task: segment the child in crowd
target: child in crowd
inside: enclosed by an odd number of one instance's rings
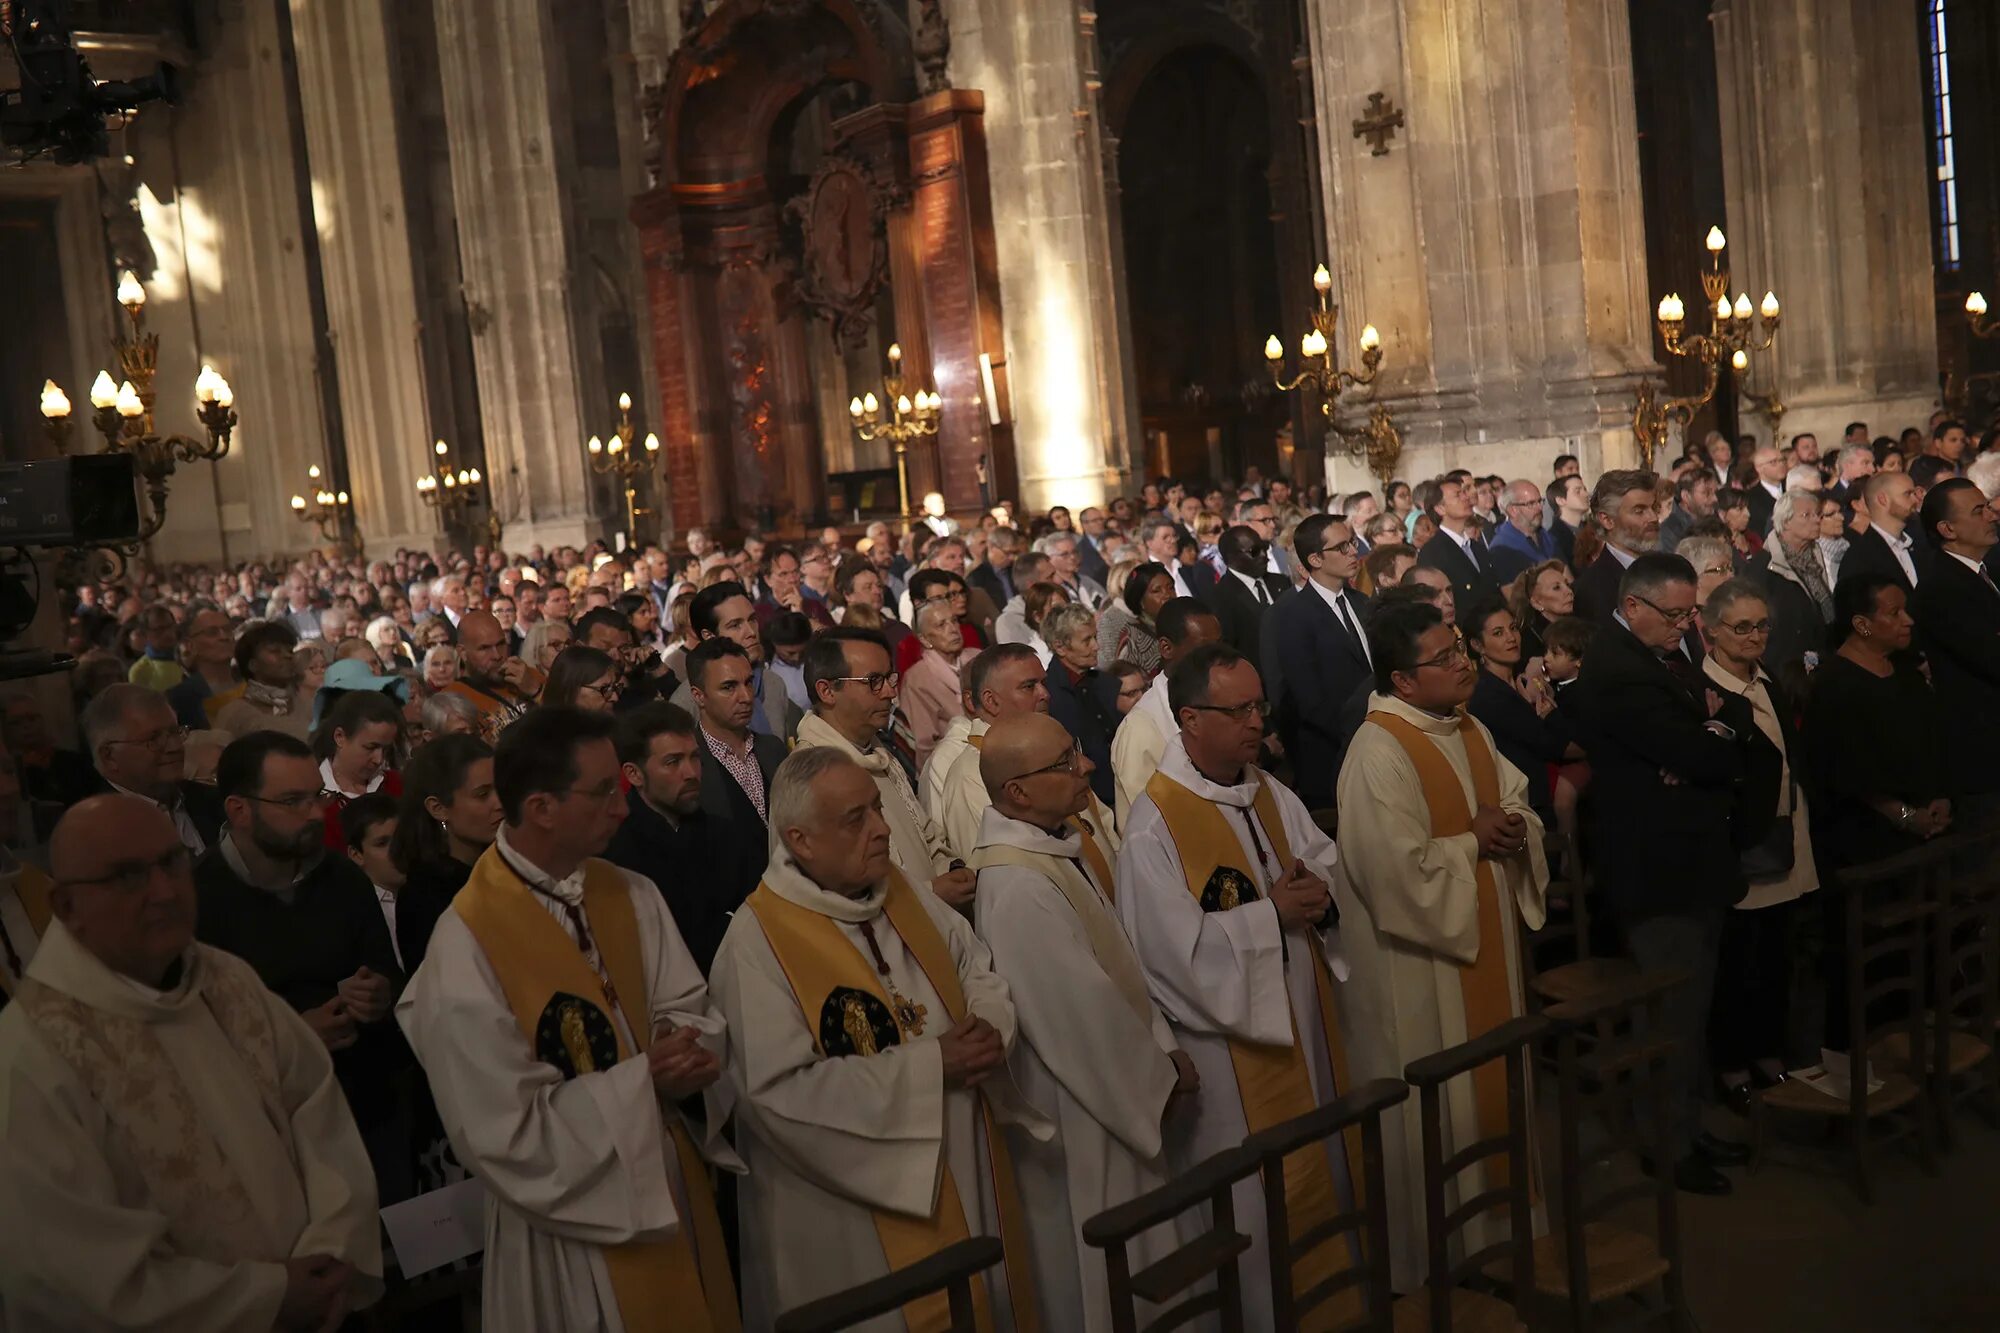
[[[354,798],[341,810],[347,855],[368,877],[375,890],[392,942],[396,941],[396,901],[406,877],[392,861],[389,851],[398,823],[398,802],[395,798],[379,791]],[[398,965],[403,964],[399,943],[396,948]]]

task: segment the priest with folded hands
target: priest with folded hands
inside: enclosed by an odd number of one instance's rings
[[[980,877],[974,919],[1015,1002],[1020,1034],[1008,1063],[1025,1097],[1060,1126],[1054,1140],[1009,1135],[1023,1200],[1034,1219],[1037,1278],[1047,1327],[1106,1333],[1113,1327],[1102,1255],[1082,1243],[1082,1222],[1168,1181],[1163,1125],[1200,1087],[1194,1066],[1148,994],[1143,973],[1115,913],[1113,863],[1074,822],[1091,804],[1092,763],[1060,722],[1032,710],[991,724],[978,757],[990,805],[983,811],[972,862]],[[1132,1260],[1136,1268],[1162,1256],[1176,1243],[1171,1226],[1142,1236]]]
[[[740,1193],[745,1327],[765,1330],[777,1313],[909,1265],[974,1234],[1001,1237],[1006,1260],[977,1279],[974,1293],[982,1330],[1040,1330],[1027,1216],[1018,1196],[1006,1125],[1045,1139],[1054,1127],[1023,1100],[1006,1065],[1017,1025],[1008,989],[969,922],[891,864],[890,833],[876,781],[843,747],[823,746],[795,750],[774,776],[769,802],[772,855],[763,880],[733,917],[711,971],[711,986],[734,1043],[728,1076],[738,1091],[737,1143],[750,1170]],[[942,1293],[860,1326],[875,1333],[934,1330],[949,1322]]]

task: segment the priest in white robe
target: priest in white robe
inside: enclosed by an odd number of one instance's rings
[[[898,687],[886,642],[875,631],[843,627],[815,634],[801,665],[813,709],[799,724],[795,750],[830,747],[846,755],[869,774],[881,796],[883,814],[890,828],[892,861],[911,883],[927,886],[953,906],[969,907],[975,877],[950,850],[941,828],[920,803],[900,763],[880,739],[889,723]]]
[[[995,723],[979,756],[992,802],[984,812],[973,863],[980,877],[975,923],[1014,999],[1020,1035],[1008,1062],[1024,1095],[1060,1132],[1045,1143],[1022,1133],[1009,1136],[1023,1200],[1033,1218],[1037,1278],[1046,1327],[1108,1333],[1112,1326],[1103,1254],[1083,1244],[1079,1229],[1086,1220],[1168,1181],[1162,1125],[1200,1085],[1193,1064],[1147,992],[1145,979],[1113,908],[1114,861],[1071,822],[1089,808],[1091,763],[1062,725],[1044,714],[1030,713]],[[1143,1236],[1130,1254],[1135,1269],[1161,1257],[1176,1244],[1171,1227]]]
[[[53,918],[0,1020],[0,1309],[0,1326],[23,1330],[138,1328],[234,1333],[334,1326],[380,1294],[382,1272],[374,1174],[324,1045],[300,1016],[265,988],[245,962],[194,941],[196,898],[189,855],[167,815],[141,798],[115,794],[89,798],[66,813],[52,840]]]
[[[1041,1139],[1054,1130],[1021,1096],[1006,1065],[1016,1022],[1007,987],[968,921],[892,866],[880,796],[868,774],[837,750],[796,751],[776,772],[770,802],[773,853],[763,881],[734,916],[713,967],[711,984],[736,1046],[729,1073],[738,1090],[738,1144],[751,1171],[740,1192],[745,1327],[766,1330],[777,1313],[899,1269],[974,1233],[1001,1237],[1007,1260],[980,1278],[975,1296],[995,1330],[1039,1329],[1027,1216],[1019,1202],[1005,1125]],[[941,1295],[861,1326],[876,1333],[923,1333],[941,1326],[946,1312]]]
[[[990,728],[1005,718],[1049,715],[1045,665],[1027,644],[1004,644],[986,650],[969,666],[967,697],[974,710],[963,747],[941,784],[941,820],[947,844],[958,858],[969,861],[979,839],[982,820],[991,800],[982,771],[981,751]],[[1104,855],[1115,858],[1120,843],[1109,813],[1092,794],[1075,817],[1079,827],[1087,828]]]
[[[942,828],[944,780],[956,758],[969,746],[973,718],[968,714],[953,718],[921,769],[917,788],[921,804],[928,815]]]
[[[736,1332],[740,1317],[704,1158],[730,1170],[742,1165],[723,1137],[733,1086],[720,1078],[728,1035],[658,889],[651,881],[596,857],[626,813],[609,716],[544,707],[503,731],[493,767],[506,822],[435,929],[425,959],[398,1004],[398,1016],[422,1064],[457,1158],[489,1191],[482,1291],[487,1333],[552,1333],[567,1330]]]
[[[1138,804],[1179,726],[1168,700],[1168,679],[1173,663],[1195,648],[1221,640],[1220,620],[1202,603],[1193,597],[1178,597],[1163,605],[1156,621],[1162,665],[1146,694],[1122,719],[1113,738],[1111,755],[1115,790],[1114,815],[1121,836],[1128,827],[1133,808]]]
[[[1524,1012],[1519,946],[1521,924],[1542,926],[1547,879],[1542,826],[1528,803],[1525,777],[1499,753],[1486,729],[1464,710],[1475,683],[1474,668],[1436,608],[1418,603],[1385,610],[1370,628],[1372,654],[1384,692],[1371,697],[1368,717],[1348,749],[1337,786],[1343,864],[1334,889],[1351,978],[1342,989],[1341,1015],[1354,1080],[1399,1077],[1410,1062],[1484,1034]],[[1415,1291],[1428,1274],[1421,1109],[1415,1098],[1384,1118],[1393,1280],[1398,1291]],[[1507,1129],[1506,1066],[1496,1062],[1445,1086],[1445,1157]],[[1458,1176],[1445,1207],[1499,1185],[1490,1163]],[[1463,1239],[1474,1250],[1501,1237],[1486,1234],[1489,1215],[1473,1221]]]
[[[1255,667],[1227,645],[1211,644],[1187,653],[1168,673],[1179,727],[1127,826],[1117,872],[1117,908],[1155,999],[1177,1030],[1200,1075],[1201,1090],[1192,1124],[1170,1136],[1170,1155],[1177,1172],[1242,1142],[1247,1135],[1310,1112],[1350,1086],[1339,1042],[1329,944],[1320,928],[1328,914],[1337,853],[1295,794],[1255,765],[1267,706]],[[1287,1199],[1295,1235],[1352,1203],[1353,1145],[1334,1144],[1292,1155],[1287,1164]],[[1248,1327],[1267,1330],[1272,1322],[1262,1188],[1254,1178],[1236,1187],[1236,1224],[1253,1238],[1243,1262]],[[1294,1289],[1307,1290],[1352,1262],[1347,1247],[1337,1242],[1318,1247],[1294,1265]],[[1360,1308],[1324,1306],[1307,1327],[1333,1327]]]

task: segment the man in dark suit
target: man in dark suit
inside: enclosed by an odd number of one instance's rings
[[[1920,643],[1927,655],[1948,739],[1940,751],[1947,756],[1954,795],[1953,824],[1972,828],[2000,811],[2000,767],[1992,759],[2000,742],[2000,589],[1984,562],[1997,543],[1995,521],[1983,492],[1969,480],[1952,477],[1933,487],[1923,502],[1920,519],[1938,554],[1916,589],[1913,605]]]
[[[1601,475],[1592,493],[1590,521],[1597,524],[1606,541],[1598,556],[1576,578],[1574,591],[1575,613],[1601,626],[1612,623],[1620,602],[1619,588],[1625,570],[1641,555],[1656,550],[1660,524],[1656,495],[1657,475],[1646,470],[1612,470]]]
[[[1004,608],[1015,597],[1017,590],[1012,580],[1011,571],[1020,541],[1019,533],[1010,528],[997,528],[988,535],[986,559],[973,566],[966,576],[969,584],[984,591],[996,607]]]
[[[1452,582],[1455,601],[1459,607],[1470,607],[1481,595],[1497,591],[1498,585],[1492,571],[1491,556],[1484,538],[1476,534],[1473,522],[1473,495],[1471,483],[1449,476],[1441,483],[1438,533],[1419,550],[1418,565],[1441,570]]]
[[[1746,490],[1746,499],[1750,512],[1750,531],[1761,537],[1770,530],[1773,510],[1777,500],[1785,492],[1788,464],[1778,447],[1774,443],[1761,446],[1752,453],[1752,464],[1757,480]]]
[[[1109,567],[1100,546],[1107,533],[1107,519],[1103,509],[1094,506],[1082,510],[1077,517],[1079,531],[1077,548],[1083,575],[1101,585],[1109,578]]]
[[[1218,545],[1229,574],[1218,581],[1208,599],[1222,627],[1222,640],[1245,656],[1262,673],[1262,625],[1268,610],[1290,588],[1286,579],[1267,573],[1268,545],[1249,525],[1238,525],[1225,530]]]
[[[1374,672],[1363,625],[1363,600],[1350,585],[1360,567],[1352,531],[1343,519],[1318,513],[1299,522],[1294,534],[1295,557],[1307,574],[1305,586],[1283,598],[1264,618],[1264,658],[1285,683],[1277,719],[1279,735],[1294,766],[1294,787],[1309,809],[1330,808],[1347,737],[1341,721],[1341,708]]]
[[[1637,961],[1643,969],[1685,973],[1689,980],[1670,994],[1662,1016],[1667,1035],[1680,1044],[1670,1072],[1672,1118],[1662,1131],[1673,1152],[1676,1184],[1694,1193],[1725,1194],[1732,1185],[1715,1167],[1747,1160],[1747,1151],[1702,1132],[1698,1116],[1707,1067],[1703,1047],[1724,920],[1747,890],[1730,821],[1754,720],[1741,696],[1717,694],[1678,649],[1695,611],[1696,573],[1685,558],[1654,552],[1637,557],[1623,573],[1615,617],[1599,627],[1585,671],[1564,699],[1580,729],[1591,738],[1593,871]],[[1776,808],[1777,792],[1773,782],[1764,809]]]
[[[1867,516],[1867,527],[1850,533],[1848,549],[1839,563],[1842,578],[1864,573],[1892,579],[1909,596],[1923,577],[1924,567],[1912,522],[1923,499],[1914,482],[1904,472],[1885,472],[1870,475],[1859,489],[1859,504]]]
[[[163,808],[190,852],[199,857],[215,845],[223,816],[220,800],[210,786],[185,780],[185,731],[163,693],[138,685],[118,682],[99,692],[85,709],[80,720],[81,732],[102,789],[138,796]]]
[[[654,703],[620,717],[617,743],[622,772],[629,785],[627,815],[603,854],[607,860],[652,880],[661,893],[688,948],[705,975],[733,912],[762,875],[744,863],[745,832],[707,809],[706,746],[698,726],[686,711],[668,703]]]

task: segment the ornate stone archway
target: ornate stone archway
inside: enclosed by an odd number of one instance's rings
[[[947,89],[921,96],[909,32],[896,12],[874,0],[727,0],[687,37],[647,104],[653,185],[632,207],[645,255],[672,527],[743,525],[794,532],[829,518],[829,454],[846,425],[842,403],[869,387],[847,369],[893,337],[903,344],[906,365],[933,379],[945,402],[940,433],[910,450],[912,494],[938,488],[955,509],[979,504],[978,461],[988,458],[996,483],[1012,475],[1011,440],[986,411],[982,355],[1005,371],[980,94]],[[799,170],[798,137],[813,137],[814,168]],[[878,328],[885,290],[893,294],[894,329]]]

